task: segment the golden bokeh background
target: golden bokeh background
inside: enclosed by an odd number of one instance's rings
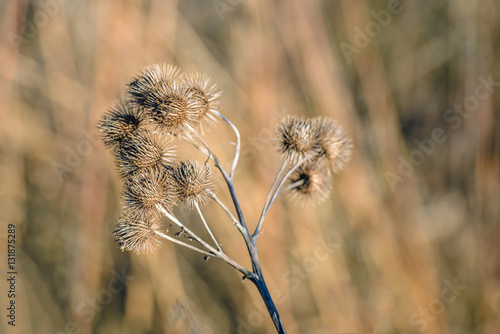
[[[141,1],[19,0],[0,3],[0,223],[0,254],[7,259],[7,224],[16,225],[17,326],[8,326],[6,264],[3,260],[0,287],[0,333],[274,333],[274,329],[255,287],[227,265],[166,242],[159,251],[149,255],[121,253],[113,239],[114,222],[120,213],[120,181],[116,175],[113,160],[96,136],[96,123],[106,109],[124,94],[124,86],[146,65],[162,62],[177,65],[187,72],[199,71],[210,75],[223,91],[223,113],[237,125],[244,141],[235,183],[248,223],[254,226],[280,162],[269,137],[275,122],[286,114],[332,117],[342,122],[355,143],[354,155],[346,170],[334,178],[335,185],[330,199],[315,208],[303,207],[279,198],[269,213],[258,245],[265,276],[289,333],[406,333],[495,334],[500,330],[499,128],[500,86],[500,3],[496,1],[396,0],[253,1],[231,0]],[[248,267],[248,257],[240,235],[214,204],[203,210],[227,253]],[[207,141],[228,165],[232,157],[234,136],[228,127],[221,124],[207,135]],[[195,214],[178,211],[180,218],[195,229],[201,224]],[[228,203],[229,196],[220,181],[219,195]]]

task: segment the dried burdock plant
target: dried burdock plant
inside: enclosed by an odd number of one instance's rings
[[[139,219],[133,216],[124,214],[117,221],[116,228],[114,232],[116,240],[119,244],[122,250],[133,251],[140,254],[153,251],[161,245],[161,236],[157,233],[162,231],[162,225],[160,219],[157,217],[150,217]]]
[[[105,146],[114,152],[118,151],[119,146],[128,140],[137,136],[138,130],[146,124],[146,118],[142,108],[134,104],[123,101],[120,101],[117,105],[112,108],[103,116],[98,125],[99,129],[102,134],[102,139]]]
[[[213,181],[210,168],[208,164],[203,164],[197,161],[183,161],[177,166],[176,166],[172,174],[171,184],[175,194],[179,201],[184,202],[186,207],[193,209],[200,204],[205,205],[211,199],[210,195],[213,189]]]
[[[287,116],[276,125],[274,140],[283,162],[271,187],[255,229],[251,232],[245,220],[233,183],[233,177],[239,158],[241,141],[238,129],[219,111],[221,93],[208,77],[201,74],[181,74],[179,69],[171,65],[157,64],[146,67],[127,87],[128,99],[111,108],[102,118],[98,125],[105,146],[110,149],[115,158],[119,175],[124,179],[122,198],[124,206],[123,214],[118,218],[114,234],[122,250],[144,253],[150,252],[160,246],[162,240],[167,240],[202,254],[206,259],[212,257],[220,259],[242,273],[244,278],[254,283],[261,295],[278,333],[287,333],[265,283],[260,264],[256,244],[265,218],[272,204],[280,194],[286,194],[302,204],[316,204],[328,198],[332,185],[331,174],[340,172],[349,160],[351,155],[352,145],[343,128],[333,120],[323,117],[310,119],[296,116]],[[248,250],[253,269],[247,269],[230,258],[222,249],[203,214],[201,208],[211,202],[220,207],[241,234]],[[226,170],[217,156],[203,138],[203,130],[215,126],[218,120],[223,121],[234,131],[236,138],[236,147],[230,170]],[[182,203],[183,208],[196,211],[212,240],[207,241],[197,235],[175,216],[172,209],[176,205]],[[204,163],[194,160],[176,161],[175,141],[187,141],[208,157]],[[220,173],[230,193],[236,217],[216,195],[210,161]],[[162,222],[162,216],[178,229],[166,229]]]
[[[282,190],[287,191],[289,196],[301,204],[306,205],[312,205],[324,201],[330,193],[332,184],[330,175],[324,161],[320,160],[308,161],[299,166],[289,177],[287,181],[288,186]]]
[[[118,171],[121,176],[125,178],[141,171],[150,170],[161,172],[171,167],[175,160],[176,156],[175,147],[172,143],[174,137],[146,131],[138,131],[136,135],[121,144],[118,154]]]
[[[169,184],[169,176],[167,172],[149,170],[132,175],[126,179],[123,190],[122,195],[124,206],[124,211],[131,215],[141,219],[160,215],[159,211],[159,207],[166,209],[171,209],[175,203],[176,199]]]
[[[283,158],[290,161],[295,162],[306,157],[311,157],[315,155],[315,132],[312,127],[313,125],[311,121],[305,118],[294,116],[287,116],[277,124],[276,129],[275,141],[276,141]]]
[[[214,127],[218,119],[217,114],[217,108],[220,107],[221,101],[220,102],[221,92],[217,90],[217,85],[211,83],[211,79],[207,76],[200,73],[196,73],[194,74],[184,74],[182,77],[184,84],[188,87],[188,91],[191,93],[190,97],[196,104],[199,108],[198,113],[198,120],[201,131],[205,127]]]
[[[343,128],[334,120],[324,117],[321,117],[313,119],[313,126],[317,135],[316,150],[317,148],[317,158],[325,158],[330,168],[333,172],[337,173],[343,169],[346,163],[350,160],[352,148],[352,144],[350,138],[348,138]]]

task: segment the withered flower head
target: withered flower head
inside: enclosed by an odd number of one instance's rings
[[[139,107],[123,101],[122,101],[106,112],[98,123],[98,130],[102,135],[102,139],[106,147],[110,148],[114,151],[124,142],[137,134],[140,128],[145,124],[146,120],[145,116]]]
[[[125,182],[124,189],[122,194],[124,203],[125,212],[132,216],[142,219],[160,215],[156,205],[162,206],[166,209],[172,208],[174,201],[168,182],[168,173],[147,170],[142,172],[131,175]]]
[[[319,117],[314,119],[313,120],[313,125],[317,136],[317,140],[316,144],[317,148],[317,157],[326,159],[331,170],[336,173],[340,172],[349,161],[351,157],[352,149],[352,143],[350,138],[346,134],[342,126],[333,120],[325,117]]]
[[[216,124],[217,118],[216,113],[221,103],[220,98],[222,94],[221,92],[217,90],[217,85],[212,83],[209,77],[200,73],[182,75],[183,83],[188,87],[188,91],[192,93],[191,98],[195,101],[198,108],[198,119],[202,127],[206,126],[210,127]]]
[[[151,170],[159,172],[165,172],[175,159],[175,148],[172,143],[172,136],[166,134],[162,135],[153,132],[139,131],[137,135],[124,143],[120,146],[119,159],[119,172],[122,177],[127,177],[135,173],[147,170]]]
[[[275,141],[277,142],[280,152],[285,159],[289,159],[293,162],[296,162],[305,157],[314,155],[315,141],[315,135],[311,125],[311,121],[302,117],[292,116],[287,116],[277,124],[275,134]]]
[[[332,187],[331,180],[328,171],[328,169],[323,160],[318,160],[316,161],[308,161],[296,169],[288,179],[288,193],[291,198],[306,204],[317,204],[325,200],[328,196]]]
[[[133,101],[139,105],[144,106],[151,94],[162,87],[170,85],[178,79],[179,69],[173,65],[169,65],[162,63],[164,64],[155,64],[145,67],[141,72],[128,86],[128,91]]]
[[[155,217],[149,217],[151,218],[141,220],[136,217],[126,215],[122,215],[118,220],[116,224],[116,228],[114,232],[116,241],[118,242],[122,251],[134,251],[135,253],[142,254],[151,252],[161,245],[160,238],[156,232],[161,230],[162,225],[159,219]]]
[[[161,131],[169,132],[177,134],[193,130],[199,122],[199,113],[200,103],[197,99],[192,99],[193,92],[189,90],[186,86],[174,81],[172,84],[159,86],[150,93],[144,105],[146,114]]]
[[[187,160],[189,161],[182,161],[174,170],[172,174],[172,187],[177,198],[181,201],[189,208],[194,208],[196,203],[204,205],[210,200],[210,192],[213,191],[214,186],[210,168],[208,164],[202,164],[197,161]]]

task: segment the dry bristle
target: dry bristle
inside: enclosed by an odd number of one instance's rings
[[[169,175],[165,172],[160,172],[148,170],[130,176],[125,183],[123,193],[123,199],[125,207],[125,211],[130,215],[142,219],[145,217],[158,216],[159,214],[157,207],[158,204],[166,209],[173,207],[175,200],[168,185],[168,181]]]
[[[102,135],[102,139],[106,147],[116,151],[121,144],[137,134],[141,127],[145,125],[146,117],[138,106],[122,101],[120,101],[117,105],[107,111],[98,123],[98,128]]]
[[[314,155],[315,141],[315,135],[309,120],[302,117],[292,116],[287,116],[277,124],[276,129],[275,141],[277,142],[280,152],[284,158],[296,162],[302,158]]]
[[[319,160],[317,161],[308,161],[296,169],[288,179],[288,186],[289,188],[288,193],[290,197],[305,204],[317,204],[325,200],[329,195],[332,185],[327,166],[323,160]]]
[[[149,253],[161,245],[161,241],[160,238],[156,232],[161,230],[162,225],[159,219],[154,217],[150,217],[147,219],[140,220],[131,216],[123,215],[117,221],[115,232],[114,230],[115,239],[119,244],[122,251],[132,251],[139,254]]]
[[[181,201],[189,208],[193,208],[196,203],[203,205],[207,203],[210,199],[209,193],[213,190],[213,181],[210,168],[208,164],[202,164],[197,161],[192,161],[190,160],[181,162],[174,170],[172,174],[172,186],[177,197]]]
[[[119,172],[122,177],[127,177],[133,174],[146,170],[151,170],[159,172],[164,172],[174,163],[175,157],[175,148],[172,143],[173,137],[167,134],[162,135],[144,131],[139,131],[137,135],[120,146],[119,159]]]
[[[168,65],[163,63],[164,64],[155,64],[145,67],[141,72],[128,86],[128,92],[131,97],[132,101],[143,107],[150,96],[150,95],[161,87],[168,86],[175,82],[178,77],[180,69],[172,65]]]
[[[199,122],[199,113],[200,103],[196,99],[192,99],[193,92],[189,91],[186,86],[174,81],[171,85],[164,85],[159,87],[151,92],[144,104],[146,114],[161,131],[178,134],[191,131]]]
[[[317,138],[316,141],[317,157],[326,159],[331,170],[336,173],[340,172],[349,161],[351,157],[352,147],[351,139],[347,136],[342,126],[335,121],[331,119],[323,117],[313,119],[313,126],[315,130]]]
[[[199,107],[198,116],[199,123],[201,128],[215,126],[217,119],[216,113],[221,104],[220,98],[223,93],[217,90],[217,85],[212,83],[211,78],[200,73],[193,73],[195,74],[183,75],[182,77],[184,84],[188,87],[188,91],[192,93],[191,97]]]

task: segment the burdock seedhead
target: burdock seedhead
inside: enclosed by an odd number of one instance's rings
[[[150,217],[157,217],[159,214],[157,207],[159,205],[168,210],[173,206],[175,201],[168,180],[169,178],[168,173],[149,170],[132,175],[126,180],[122,194],[123,198],[125,212],[129,215],[141,220]]]
[[[217,120],[216,113],[221,104],[220,98],[222,94],[221,92],[217,90],[217,85],[212,83],[211,78],[200,73],[195,73],[193,74],[184,74],[182,77],[183,83],[187,86],[188,90],[192,94],[190,98],[194,100],[196,104],[199,108],[198,113],[198,120],[201,128],[214,126]]]
[[[146,114],[157,127],[161,131],[179,134],[192,131],[199,122],[200,106],[200,101],[192,98],[193,92],[188,89],[187,86],[174,81],[171,85],[163,85],[151,91],[147,99],[144,104]]]
[[[115,239],[118,243],[122,251],[133,251],[139,254],[151,252],[161,245],[160,238],[156,232],[161,230],[162,224],[158,217],[150,217],[141,220],[136,217],[127,215],[123,215],[117,220],[115,232],[114,230]]]
[[[290,177],[288,181],[288,193],[290,197],[299,202],[305,204],[310,204],[315,205],[325,200],[328,196],[331,190],[332,184],[331,179],[328,172],[328,168],[323,160],[317,160],[315,161],[307,161],[295,170]]]
[[[208,164],[203,164],[197,161],[190,160],[184,161],[177,165],[172,174],[171,184],[175,194],[179,201],[181,201],[189,208],[194,208],[196,203],[197,204],[203,205],[210,201],[210,192],[212,192],[214,187],[210,168]]]
[[[169,168],[175,161],[175,148],[172,143],[173,139],[172,136],[167,134],[161,135],[157,133],[145,131],[139,131],[136,136],[123,143],[120,147],[118,159],[119,159],[118,168],[119,172],[122,177],[127,177],[133,174],[146,170],[151,170],[157,172],[167,172]]]
[[[316,142],[317,158],[324,158],[328,163],[329,168],[336,173],[340,172],[351,158],[352,146],[351,139],[346,134],[342,126],[333,120],[325,117],[320,117],[313,119],[313,127],[316,133]]]
[[[101,134],[105,146],[115,152],[122,143],[135,136],[136,136],[140,128],[144,126],[146,122],[146,118],[140,107],[124,101],[120,101],[117,105],[107,111],[98,123],[98,130]]]
[[[314,155],[316,137],[310,120],[302,117],[292,116],[287,116],[277,124],[275,134],[275,141],[278,145],[279,152],[282,154],[283,158],[288,159],[293,162],[296,162],[302,158]]]
[[[180,69],[172,65],[162,64],[154,64],[144,68],[141,72],[128,86],[128,92],[133,102],[143,107],[151,94],[162,87],[169,86],[173,84],[178,78]]]

